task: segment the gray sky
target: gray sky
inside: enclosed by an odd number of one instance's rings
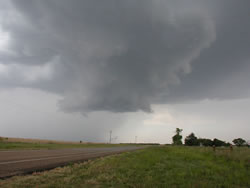
[[[246,0],[237,1],[231,0],[188,0],[109,0],[105,1],[89,0],[52,0],[48,1],[38,0],[14,0],[10,1],[0,0],[0,136],[26,137],[67,140],[107,141],[109,130],[113,130],[113,135],[118,137],[117,142],[133,142],[136,135],[139,142],[153,142],[170,143],[176,127],[184,128],[184,137],[193,131],[198,137],[218,138],[229,141],[236,137],[242,137],[248,140],[250,131],[250,118],[248,114],[250,110],[250,10],[250,2]]]

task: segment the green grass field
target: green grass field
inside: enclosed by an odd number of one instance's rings
[[[153,147],[133,152],[127,152],[122,154],[101,158],[83,163],[77,164],[72,164],[65,167],[61,167],[50,171],[35,173],[31,175],[13,177],[5,180],[0,180],[0,187],[198,187],[196,188],[205,187],[250,187],[250,148],[236,148],[231,152],[226,148],[217,149],[214,153],[211,148],[189,147],[179,147],[165,146],[163,147]]]
[[[92,143],[88,144],[74,144],[56,143],[34,143],[16,142],[0,142],[0,152],[1,150],[18,149],[54,149],[73,148],[78,148],[97,147],[111,147],[126,146],[131,144],[96,144]],[[132,143],[131,145],[133,145]]]

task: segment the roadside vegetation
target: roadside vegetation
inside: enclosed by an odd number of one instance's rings
[[[83,163],[69,165],[61,168],[60,167],[50,171],[35,173],[31,175],[13,177],[5,180],[0,180],[0,187],[250,187],[250,149],[246,147],[235,147],[232,151],[227,148],[217,148],[215,152],[211,147],[197,147],[175,146],[164,146],[160,147],[152,147],[132,152],[128,152],[117,155],[101,158]]]
[[[12,149],[16,150],[27,149],[55,149],[74,148],[79,148],[102,147],[112,147],[127,146],[136,145],[134,144],[115,144],[95,143],[81,143],[83,142],[75,143],[71,142],[67,143],[67,142],[48,141],[46,142],[42,140],[40,141],[36,140],[27,142],[26,140],[22,141],[17,140],[17,141],[1,137],[0,138],[0,151],[3,150],[7,150]]]
[[[25,149],[55,149],[74,148],[86,148],[99,147],[97,148],[104,147],[114,147],[127,146],[136,145],[134,144],[96,144],[92,143],[80,144],[66,144],[48,143],[31,143],[13,142],[0,142],[0,152],[1,150],[18,149],[18,150]]]

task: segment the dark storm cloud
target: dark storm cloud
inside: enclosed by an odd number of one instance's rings
[[[226,3],[218,4],[216,14],[216,39],[211,45],[209,49],[204,50],[201,54],[192,64],[192,73],[183,78],[181,83],[178,87],[172,88],[170,96],[168,96],[169,101],[176,102],[182,102],[190,100],[197,100],[206,98],[215,99],[230,99],[245,98],[250,96],[250,78],[249,74],[250,68],[250,24],[249,20],[250,14],[249,10],[250,6],[250,1],[244,1],[238,2],[234,1],[226,1]]]
[[[25,0],[16,0],[6,4],[1,16],[7,19],[0,19],[2,33],[7,32],[11,38],[5,50],[0,51],[0,83],[2,87],[27,87],[36,88],[56,93],[62,96],[59,106],[65,112],[79,112],[86,113],[92,111],[132,112],[140,110],[150,112],[152,103],[166,103],[193,98],[193,91],[197,88],[202,92],[207,86],[203,83],[207,80],[211,81],[210,88],[215,87],[214,81],[224,79],[224,74],[219,69],[229,72],[249,61],[249,56],[246,52],[249,47],[249,25],[246,21],[246,11],[249,6],[247,1],[236,4],[230,1],[223,1],[224,4],[213,1],[208,3],[204,1],[163,1],[137,0],[119,1],[111,0],[107,1],[53,0],[49,1],[35,0],[31,1]],[[203,91],[200,95],[194,94],[198,99],[208,97]],[[244,10],[234,10],[233,7],[240,7]],[[227,40],[232,40],[232,45],[228,45]],[[234,18],[228,13],[234,11]],[[237,20],[243,20],[244,24],[238,23]],[[229,56],[222,51],[228,51]],[[232,64],[237,60],[238,65]],[[239,40],[244,36],[244,41]],[[216,89],[214,95],[217,95]]]

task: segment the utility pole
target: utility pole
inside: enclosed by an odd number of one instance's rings
[[[137,136],[135,136],[135,143],[137,143]]]
[[[112,135],[112,129],[110,132],[110,138],[109,142],[111,145]]]

